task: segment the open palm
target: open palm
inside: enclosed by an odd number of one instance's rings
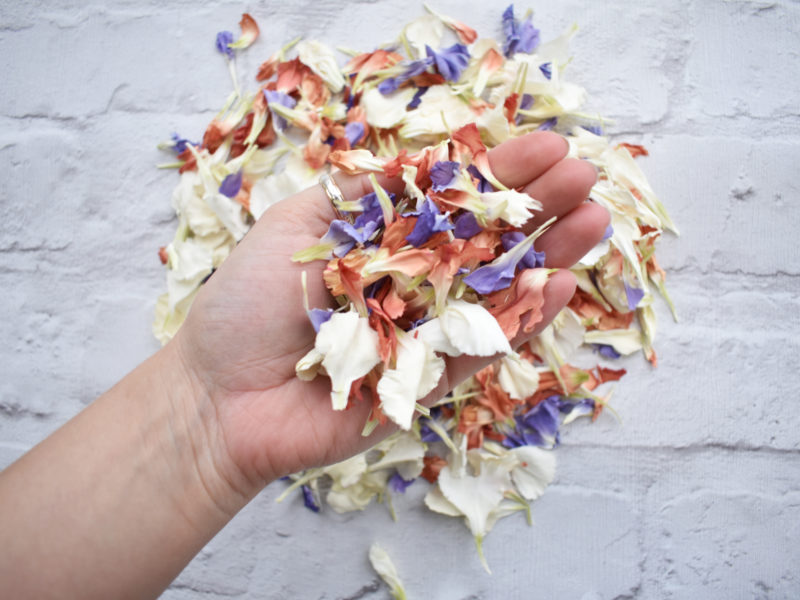
[[[232,464],[252,483],[263,485],[276,478],[301,469],[341,460],[373,444],[391,429],[381,427],[367,439],[360,435],[372,406],[367,402],[353,403],[346,411],[333,411],[330,405],[330,380],[321,376],[308,383],[295,378],[295,363],[314,346],[315,334],[303,309],[302,270],[308,273],[308,296],[312,307],[332,306],[333,300],[322,282],[323,260],[302,265],[290,261],[293,253],[317,243],[334,217],[330,202],[319,185],[274,205],[265,213],[200,292],[176,340],[185,361],[204,392],[198,412],[207,416],[212,439],[220,440]],[[490,152],[490,163],[497,179],[538,199],[545,207],[525,227],[531,230],[554,215],[560,219],[536,242],[536,249],[547,252],[547,267],[568,268],[601,239],[609,219],[603,207],[585,201],[596,176],[591,164],[565,157],[568,146],[562,137],[543,131],[505,142]],[[533,332],[537,333],[562,309],[574,291],[574,278],[564,270],[553,274],[545,289],[544,318]],[[446,372],[431,398],[441,396],[492,359],[465,357],[448,359]],[[346,198],[355,199],[372,190],[366,177],[335,176]],[[389,190],[402,191],[401,181],[386,181]]]

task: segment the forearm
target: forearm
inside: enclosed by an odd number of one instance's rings
[[[212,415],[204,415],[203,410],[212,410],[210,402],[197,402],[198,390],[179,367],[175,349],[169,345],[136,369],[121,382],[0,475],[0,597],[28,598],[69,597],[92,598],[156,597],[215,533],[248,501],[252,493],[236,492],[236,483],[221,478],[226,466]]]

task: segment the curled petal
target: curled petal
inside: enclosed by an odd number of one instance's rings
[[[536,324],[542,320],[542,309],[544,302],[544,288],[548,279],[549,269],[539,269],[527,269],[523,271],[510,289],[497,292],[488,298],[491,307],[489,311],[496,319],[506,336],[511,339],[517,334],[520,328],[522,318],[527,316],[527,322],[523,330],[526,333],[530,333]]]
[[[447,304],[440,317],[442,331],[452,346],[456,348],[463,354],[475,356],[489,356],[497,354],[506,354],[511,352],[511,348],[500,326],[493,316],[482,306],[461,300],[451,300]]]
[[[239,23],[242,32],[241,35],[237,41],[229,45],[231,48],[242,49],[249,47],[259,36],[259,28],[256,22],[250,14],[244,13]]]

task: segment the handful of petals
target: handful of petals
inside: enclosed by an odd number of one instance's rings
[[[244,14],[237,42],[231,32],[220,32],[215,43],[228,64],[235,90],[197,144],[175,135],[163,148],[175,151],[181,178],[172,198],[180,222],[174,240],[158,252],[167,269],[167,291],[157,303],[154,333],[164,343],[178,330],[199,288],[270,204],[316,183],[319,175],[335,167],[348,174],[371,173],[403,178],[404,192],[390,195],[373,176],[373,192],[336,207],[347,217],[333,222],[318,244],[294,255],[296,262],[327,260],[323,278],[339,308],[305,307],[317,336],[314,348],[296,364],[297,377],[309,380],[323,373],[331,379],[331,404],[336,411],[362,400],[362,387],[370,390],[373,408],[365,433],[386,420],[396,423],[400,430],[367,452],[332,466],[296,474],[284,495],[300,487],[306,506],[318,512],[322,495],[336,511],[362,510],[374,499],[387,500],[421,477],[432,484],[424,501],[431,510],[463,519],[474,536],[483,565],[482,539],[499,518],[528,508],[553,479],[560,427],[584,415],[596,420],[611,395],[598,388],[623,377],[625,370],[602,365],[580,367],[569,364],[580,347],[594,350],[603,361],[640,351],[656,365],[654,292],[660,292],[672,309],[654,247],[664,229],[678,232],[633,158],[648,154],[642,146],[610,143],[603,118],[582,112],[586,91],[564,77],[573,30],[544,44],[529,14],[518,20],[511,5],[502,14],[503,40],[482,39],[467,25],[433,11],[405,26],[394,44],[364,52],[354,52],[343,67],[329,47],[316,41],[292,42],[275,52],[257,71],[258,91],[246,94],[239,85],[235,55],[253,44],[259,33],[255,19]],[[521,228],[542,205],[528,195],[501,185],[490,169],[486,151],[504,140],[538,130],[554,130],[570,140],[570,156],[590,161],[600,173],[590,198],[607,209],[612,217],[605,239],[573,268],[579,287],[566,309],[537,337],[513,352],[509,341],[541,320],[542,293],[549,272],[533,244],[551,222],[526,235]],[[502,356],[430,408],[418,403],[434,390],[444,370],[444,355]]]

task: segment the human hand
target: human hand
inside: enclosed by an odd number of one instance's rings
[[[317,243],[335,217],[329,200],[319,185],[274,205],[260,219],[197,296],[186,321],[173,342],[181,361],[196,389],[195,404],[188,407],[201,420],[216,458],[209,476],[236,483],[239,492],[250,498],[273,479],[306,468],[339,461],[371,446],[392,430],[382,426],[367,438],[360,434],[372,408],[370,402],[352,402],[346,411],[333,411],[330,405],[330,381],[323,376],[306,383],[295,376],[295,364],[314,345],[315,335],[303,308],[302,271],[308,272],[308,296],[312,308],[335,305],[322,280],[323,260],[301,265],[290,261],[294,253]],[[544,131],[503,142],[488,154],[493,172],[504,185],[522,190],[540,201],[544,208],[524,226],[528,233],[553,216],[559,220],[536,241],[536,249],[546,251],[546,267],[567,269],[601,239],[610,219],[604,208],[585,201],[597,175],[590,163],[565,158],[568,146],[563,137]],[[550,277],[544,292],[543,318],[526,338],[538,334],[566,304],[574,292],[575,278],[567,271],[559,270]],[[433,401],[494,359],[463,356],[446,359],[447,366],[440,383],[426,400]],[[337,182],[347,199],[356,199],[373,190],[366,176],[336,175]],[[400,180],[382,181],[389,191],[403,191]]]

